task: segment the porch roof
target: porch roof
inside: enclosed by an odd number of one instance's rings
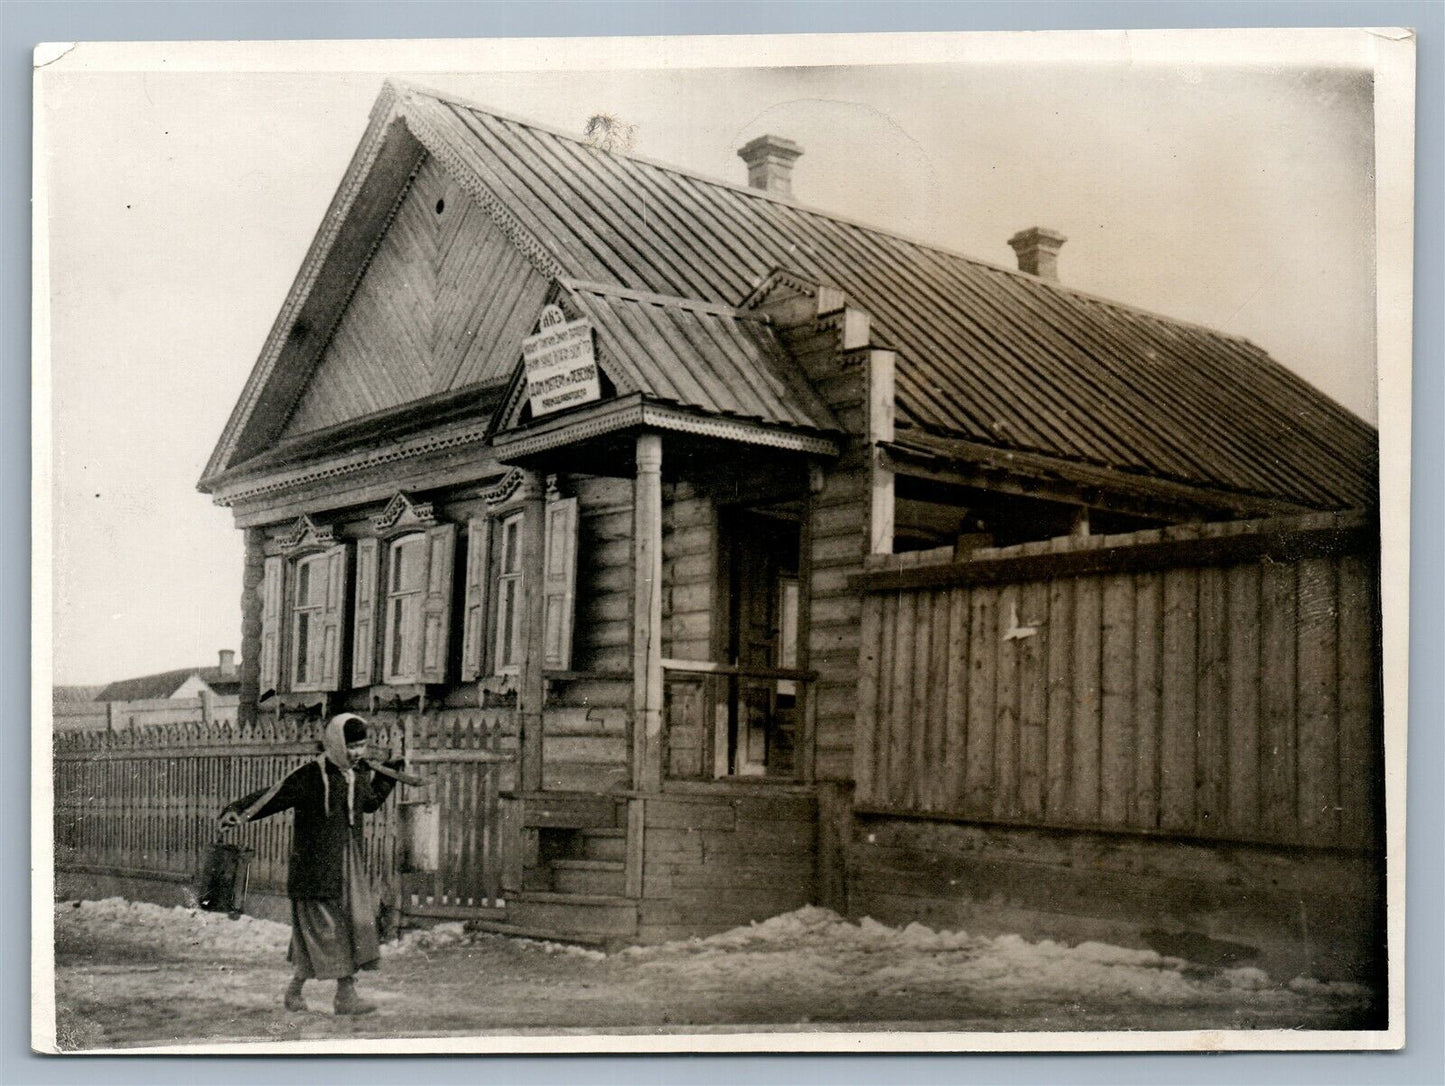
[[[842,432],[838,421],[786,353],[766,316],[724,305],[621,288],[613,285],[563,280],[567,300],[596,328],[607,371],[621,393],[639,392],[652,401],[674,404],[708,414],[821,432]]]

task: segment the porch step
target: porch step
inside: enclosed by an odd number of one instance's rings
[[[508,923],[523,928],[575,935],[626,936],[635,935],[637,928],[637,902],[629,898],[611,895],[527,891],[508,897]]]
[[[624,862],[615,860],[575,859],[555,859],[552,863],[554,889],[560,893],[589,895],[622,896],[625,889]]]
[[[582,830],[581,835],[584,859],[591,860],[624,861],[626,854],[626,830],[622,828],[595,828]]]

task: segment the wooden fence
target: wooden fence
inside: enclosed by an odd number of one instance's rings
[[[56,734],[54,751],[56,864],[62,868],[144,878],[190,879],[197,876],[206,846],[218,838],[217,815],[225,804],[272,783],[320,751],[321,722],[264,719],[256,724],[201,723]],[[416,773],[433,779],[432,797],[441,804],[439,871],[409,878],[406,906],[463,905],[497,897],[501,862],[497,822],[498,792],[507,788],[517,743],[511,710],[433,712],[411,720],[408,760]],[[291,840],[291,815],[287,812],[231,831],[225,839],[253,848],[252,890],[283,894]],[[399,793],[365,822],[366,868],[376,883],[397,892],[402,859],[400,802],[426,795]],[[384,712],[371,718],[373,750],[397,750],[407,720]]]
[[[1022,824],[1126,830],[1218,839],[1364,848],[1377,846],[1382,782],[1377,531],[1360,517],[1325,515],[1175,528],[1117,536],[1059,540],[978,551],[965,561],[920,565],[901,555],[856,580],[865,591],[855,766],[858,808]]]

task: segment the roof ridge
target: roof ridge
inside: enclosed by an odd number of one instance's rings
[[[704,183],[725,188],[746,196],[782,205],[804,213],[824,217],[834,222],[890,237],[896,240],[991,271],[1024,280],[1054,291],[1075,296],[1085,301],[1112,307],[1237,342],[1255,345],[1245,336],[1084,290],[1066,283],[1046,279],[908,234],[895,228],[875,224],[747,185],[709,176],[698,171],[643,154],[605,149],[589,143],[582,137],[545,123],[500,110],[459,95],[400,80],[386,80],[403,100],[408,93],[424,96],[578,144],[592,151],[642,163]]]

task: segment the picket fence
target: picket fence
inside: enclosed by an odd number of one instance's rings
[[[227,803],[271,784],[319,753],[322,724],[318,721],[265,718],[254,724],[192,723],[110,730],[57,733],[54,742],[54,820],[56,864],[61,869],[143,879],[196,881],[208,845],[221,839],[252,848],[251,891],[283,894],[292,836],[290,812],[219,833],[217,815]],[[410,717],[380,713],[371,718],[371,740],[377,760],[398,750],[409,722],[409,771],[434,782],[429,789],[402,789],[365,823],[365,853],[369,876],[388,898],[400,899],[405,885],[404,908],[475,907],[496,899],[500,893],[499,794],[513,787],[517,727],[510,710],[436,712]],[[440,804],[436,871],[408,872],[401,805],[428,799]]]

